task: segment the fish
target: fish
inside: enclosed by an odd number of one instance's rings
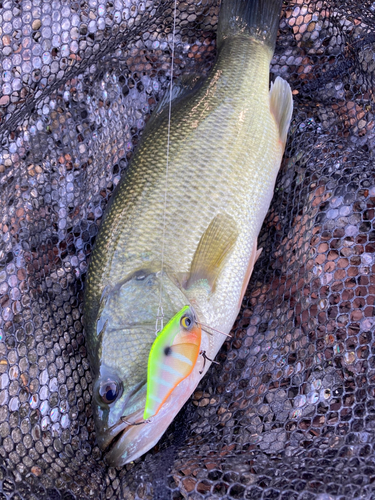
[[[293,110],[292,92],[288,83],[279,76],[269,85],[269,72],[276,41],[282,0],[223,0],[218,23],[216,62],[206,78],[194,77],[173,85],[173,89],[151,116],[135,153],[114,192],[105,211],[90,262],[85,286],[84,315],[86,342],[93,380],[92,406],[97,441],[109,466],[120,466],[135,460],[155,445],[193,392],[207,371],[236,320],[253,269],[259,253],[257,238],[272,198],[277,174],[281,163]],[[181,334],[179,320],[184,311],[190,312],[200,333],[188,357],[192,363],[191,370],[177,368],[181,375],[169,380],[165,370],[157,373],[149,366],[166,363],[168,349]],[[157,348],[159,338],[169,339],[164,351]],[[170,391],[160,390],[165,381],[171,384]],[[151,403],[152,396],[157,397],[156,404]]]

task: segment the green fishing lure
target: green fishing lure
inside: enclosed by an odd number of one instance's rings
[[[167,399],[179,383],[187,377],[192,371],[195,365],[200,351],[201,339],[201,327],[196,321],[194,313],[190,306],[185,306],[172,318],[158,335],[153,344],[149,355],[147,375],[147,390],[145,410],[143,418],[146,420],[157,414]]]

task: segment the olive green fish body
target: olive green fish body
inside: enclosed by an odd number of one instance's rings
[[[184,306],[191,304],[200,322],[228,334],[238,313],[240,302],[255,260],[257,237],[271,200],[275,181],[283,153],[291,112],[290,87],[280,78],[269,92],[269,66],[274,50],[267,43],[242,32],[221,41],[216,64],[203,85],[172,103],[169,155],[167,163],[168,108],[150,120],[134,158],[116,190],[104,217],[90,265],[85,294],[85,315],[89,351],[95,380],[94,398],[105,380],[113,380],[122,388],[115,403],[108,406],[97,400],[95,414],[99,442],[104,449],[116,433],[123,432],[121,454],[119,444],[108,453],[109,461],[115,464],[124,463],[140,455],[155,443],[202,377],[203,358],[198,358],[197,367],[173,392],[152,423],[128,427],[120,422],[121,416],[140,418],[144,407],[148,355],[155,337],[155,327],[161,291],[164,321],[168,321]],[[213,330],[210,334],[202,332],[202,348],[212,360],[225,339]]]

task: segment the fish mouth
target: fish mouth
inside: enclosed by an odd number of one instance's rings
[[[126,424],[126,426],[124,428],[117,432],[117,434],[109,441],[107,445],[103,450],[104,455],[108,455],[113,449],[120,440],[126,431],[129,426],[129,425]]]
[[[179,407],[170,411],[170,408],[162,409],[159,414],[148,420],[143,420],[143,410],[139,410],[125,417],[120,418],[116,424],[106,431],[106,433],[99,438],[98,443],[103,453],[105,463],[110,466],[114,467],[121,466],[136,459],[145,453],[155,445],[165,431],[179,409]]]
[[[105,434],[101,436],[98,436],[97,440],[100,448],[104,454],[108,453],[116,444],[125,432],[129,426],[126,422],[124,422],[120,419],[117,423],[107,430]]]
[[[106,464],[113,467],[120,467],[135,460],[151,449],[159,440],[182,407],[195,389],[204,372],[208,370],[209,362],[205,367],[203,357],[199,357],[192,373],[185,379],[180,382],[173,392],[173,397],[169,397],[157,413],[147,420],[143,420],[144,408],[144,401],[139,401],[139,406],[136,410],[132,404],[129,413],[121,417],[117,416],[118,420],[115,424],[108,428],[104,429],[98,425],[102,422],[100,418],[96,419],[97,431],[96,435],[98,444],[103,453],[103,457]],[[202,347],[208,349],[208,343],[207,338]]]
[[[123,443],[127,437],[126,435],[133,429],[143,424],[143,410],[139,410],[125,417],[120,418],[118,422],[108,429],[102,437],[98,439],[98,443],[104,455],[105,461],[110,465],[118,463],[120,456],[123,452]]]

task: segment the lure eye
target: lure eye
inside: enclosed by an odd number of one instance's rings
[[[184,316],[181,320],[180,323],[182,327],[186,329],[190,329],[191,328],[193,324],[193,320],[188,316]]]
[[[119,386],[116,382],[112,381],[106,381],[100,385],[99,392],[99,394],[102,400],[105,404],[110,404],[114,402],[118,397],[120,393],[120,389]]]

